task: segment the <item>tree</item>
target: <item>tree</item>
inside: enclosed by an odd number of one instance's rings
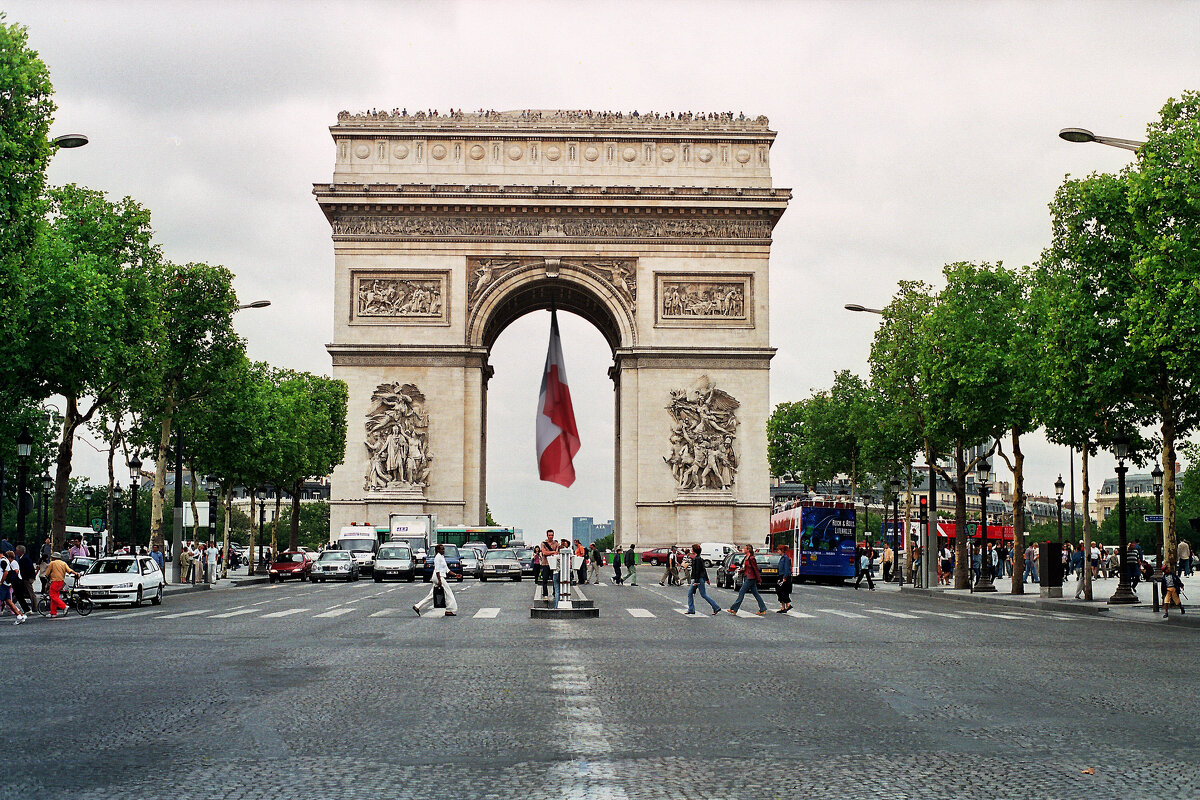
[[[136,398],[134,406],[148,424],[157,426],[159,435],[156,447],[154,491],[152,498],[151,543],[163,544],[163,509],[165,505],[165,479],[173,422],[180,410],[199,400],[230,370],[238,367],[244,359],[244,344],[233,330],[232,316],[238,306],[230,272],[226,268],[199,263],[180,265],[162,262],[153,273],[163,331],[150,366],[153,388]]]
[[[158,250],[152,245],[149,212],[128,197],[113,203],[102,193],[70,185],[50,191],[50,220],[38,240],[30,279],[24,283],[19,309],[29,339],[17,358],[19,370],[35,398],[59,394],[66,399],[56,463],[52,532],[54,548],[62,547],[75,431],[123,390],[143,385],[149,356],[159,335],[157,304],[148,275],[158,259]]]
[[[1084,179],[1065,179],[1050,205],[1052,229],[1051,240],[1031,274],[1030,310],[1036,321],[1035,349],[1042,377],[1036,402],[1039,418],[1049,440],[1081,452],[1084,543],[1090,549],[1093,528],[1087,504],[1090,492],[1088,461],[1118,433],[1132,430],[1138,423],[1130,402],[1137,390],[1135,384],[1147,366],[1127,345],[1127,311],[1133,284],[1130,267],[1135,235],[1127,200],[1127,175],[1092,175]],[[1091,573],[1085,570],[1085,599],[1092,600]]]
[[[976,467],[994,449],[980,450],[969,460],[966,453],[973,446],[996,439],[1006,427],[1006,419],[994,395],[1005,386],[1006,356],[1005,316],[1010,309],[984,295],[989,289],[999,295],[1007,291],[1005,273],[996,265],[960,262],[947,265],[943,271],[947,284],[920,323],[918,337],[923,343],[918,352],[926,388],[925,407],[926,425],[939,440],[950,442],[954,473],[934,463],[933,469],[950,484],[955,496],[956,544],[956,565],[970,564],[967,548],[966,480]],[[969,588],[970,570],[955,569],[955,588]]]
[[[1129,206],[1136,234],[1132,266],[1133,290],[1129,299],[1128,347],[1146,361],[1149,369],[1142,374],[1136,399],[1140,411],[1158,420],[1162,470],[1167,477],[1176,475],[1177,443],[1188,439],[1200,422],[1200,226],[1200,93],[1193,91],[1165,103],[1158,120],[1149,126],[1147,142],[1137,152],[1137,169],[1129,174]],[[1164,558],[1174,566],[1176,555],[1176,488],[1173,480],[1165,480],[1163,499]]]
[[[296,504],[282,510],[282,523],[291,527],[295,519],[297,532],[296,542],[290,547],[304,546],[314,550],[329,542],[330,524],[330,506],[325,500],[299,504],[299,516],[292,515]]]

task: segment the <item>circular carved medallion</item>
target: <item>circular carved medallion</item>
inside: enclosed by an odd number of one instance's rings
[[[469,156],[474,160],[481,160],[485,154],[485,149],[482,145],[476,144],[469,149]]]
[[[743,164],[747,164],[750,159],[751,155],[749,151],[745,149],[738,149],[736,156],[737,161]]]
[[[354,155],[360,159],[364,159],[368,157],[371,151],[369,145],[361,143],[354,148]]]
[[[405,145],[401,144],[396,146],[393,151],[394,158],[403,159],[407,157],[409,153],[409,148]]]
[[[585,159],[588,161],[596,161],[599,155],[599,151],[596,147],[590,146],[585,149],[583,154]]]
[[[665,147],[660,150],[660,156],[663,162],[668,162],[673,161],[675,154],[674,150],[670,147]]]
[[[551,161],[558,161],[561,155],[561,151],[559,147],[551,145],[545,149],[545,157]]]
[[[628,162],[632,162],[636,157],[637,153],[635,148],[631,147],[625,147],[622,152],[622,157],[624,161]]]
[[[522,155],[522,150],[518,145],[513,145],[508,149],[507,154],[510,159],[515,161],[520,159]]]
[[[447,152],[445,146],[438,144],[430,148],[430,153],[435,159],[440,160],[446,156]]]
[[[698,158],[701,162],[706,163],[710,162],[714,156],[710,148],[701,148],[698,153]]]

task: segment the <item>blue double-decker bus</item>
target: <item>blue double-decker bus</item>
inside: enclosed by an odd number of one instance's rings
[[[776,513],[771,518],[771,528],[766,543],[774,551],[781,545],[786,547],[793,562],[793,577],[798,579],[841,580],[854,577],[856,570],[856,519],[854,507],[850,504],[826,501],[805,501],[793,507]]]

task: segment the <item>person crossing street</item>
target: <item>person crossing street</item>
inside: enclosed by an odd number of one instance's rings
[[[710,584],[701,553],[701,546],[697,544],[692,544],[691,575],[688,596],[688,608],[686,614],[695,615],[694,596],[697,590],[701,597],[710,604],[714,616],[720,613],[721,607],[706,593],[706,586]]]
[[[759,616],[765,615],[767,608],[758,590],[758,584],[761,574],[751,545],[744,545],[743,550],[745,558],[742,564],[743,579],[737,598],[727,611],[735,617],[747,592],[751,593],[758,602],[759,610],[755,613]]]
[[[423,608],[434,603],[435,593],[439,588],[444,592],[446,607],[445,616],[456,616],[457,606],[455,597],[449,586],[447,578],[449,570],[445,557],[445,548],[443,544],[436,544],[433,571],[430,591],[422,600],[412,606],[415,613],[420,616]]]

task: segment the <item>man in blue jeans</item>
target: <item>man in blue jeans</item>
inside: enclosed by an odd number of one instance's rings
[[[1036,548],[1031,543],[1024,552],[1024,569],[1022,579],[1023,583],[1031,578],[1033,583],[1039,583],[1039,579],[1036,562],[1037,552]]]
[[[753,546],[744,544],[743,550],[746,555],[742,565],[743,579],[738,597],[728,610],[729,614],[736,615],[747,592],[752,593],[759,606],[759,610],[755,613],[759,616],[765,615],[767,608],[758,590],[758,584],[761,574],[754,555]]]
[[[706,588],[709,582],[703,559],[701,555],[701,546],[693,543],[691,562],[691,577],[688,598],[688,608],[686,614],[695,615],[694,596],[698,589],[701,597],[709,603],[713,611],[713,615],[719,614],[721,610],[718,604],[707,595]]]

